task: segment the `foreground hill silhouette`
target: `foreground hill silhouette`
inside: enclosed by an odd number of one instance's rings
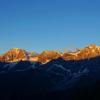
[[[53,100],[51,99],[58,100],[87,100],[85,99],[92,100],[99,100],[100,98],[100,56],[98,56],[96,57],[87,59],[75,60],[69,60],[67,61],[62,58],[55,59],[45,64],[42,64],[38,62],[23,61],[15,62],[0,62],[0,100]]]

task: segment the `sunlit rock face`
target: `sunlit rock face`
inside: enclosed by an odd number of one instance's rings
[[[68,52],[67,52],[63,54],[63,58],[66,60],[75,60],[88,59],[93,57],[100,56],[100,46],[95,46],[97,45],[93,44],[91,45],[90,45],[85,48],[79,50],[75,52],[70,52],[72,53]]]
[[[61,57],[62,54],[60,52],[56,51],[44,51],[39,55],[38,56],[38,62],[45,63],[49,62],[50,61]]]
[[[97,46],[93,44],[91,45],[90,45],[87,47],[78,52],[76,60],[77,59],[84,59],[88,58],[88,59],[93,57],[100,56],[100,46]]]
[[[18,48],[14,48],[12,49],[11,49],[3,55],[1,56],[1,60],[7,62],[13,62],[23,60],[24,61],[29,59],[29,57],[28,52],[27,52],[24,50]]]
[[[9,51],[4,54],[0,56],[0,61],[3,62],[9,62],[24,61],[32,61],[39,62],[43,64],[50,62],[50,61],[55,59],[62,58],[65,60],[76,60],[87,59],[91,59],[89,58],[100,56],[100,46],[95,46],[97,45],[93,44],[91,45],[90,45],[82,49],[79,49],[74,52],[60,52],[55,50],[49,51],[50,50],[43,51],[43,52],[39,54],[25,51],[25,50],[17,48],[10,49]]]

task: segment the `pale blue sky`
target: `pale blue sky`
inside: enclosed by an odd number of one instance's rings
[[[89,44],[94,43],[98,45],[100,45],[100,0],[0,0],[0,53],[4,52],[10,49],[11,48],[16,47],[24,49],[31,51],[35,51],[40,52],[44,50],[52,50],[54,49],[63,51],[65,48],[72,49],[76,47],[83,47],[88,45]]]

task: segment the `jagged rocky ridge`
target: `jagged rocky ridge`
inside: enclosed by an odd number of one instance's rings
[[[78,49],[74,52],[61,52],[53,50],[51,51],[43,51],[42,53],[38,54],[34,52],[32,53],[33,52],[28,52],[24,50],[16,48],[14,48],[10,50],[4,54],[0,56],[0,61],[3,62],[10,62],[25,61],[34,61],[39,62],[43,64],[44,64],[51,61],[52,60],[56,59],[61,58],[67,61],[68,60],[74,60],[89,59],[95,57],[100,56],[100,46],[95,46],[97,45],[94,44],[90,45],[82,49]]]

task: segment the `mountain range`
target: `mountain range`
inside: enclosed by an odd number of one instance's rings
[[[43,52],[39,54],[34,52],[28,52],[24,50],[18,48],[14,48],[3,54],[0,58],[0,100],[54,100],[83,100],[100,100],[100,46],[92,45],[90,45],[82,49],[78,49],[74,52],[64,52],[64,53],[56,51],[43,51]]]
[[[55,59],[62,58],[65,60],[75,60],[88,59],[94,57],[100,56],[100,46],[96,46],[95,44],[92,44],[82,49],[78,49],[74,52],[60,52],[55,50],[49,51],[50,50],[43,51],[43,52],[39,54],[35,52],[29,52],[22,49],[17,48],[13,48],[11,49],[7,52],[0,56],[0,61],[3,62],[9,62],[24,61],[34,61],[39,62],[43,64],[44,64],[50,61]]]

